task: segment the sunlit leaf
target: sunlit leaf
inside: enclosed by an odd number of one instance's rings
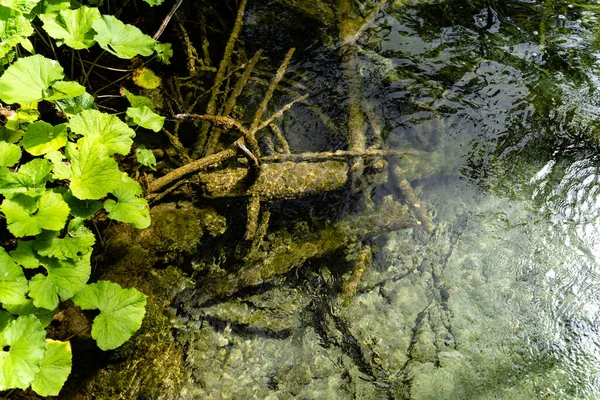
[[[106,196],[120,181],[122,172],[119,171],[117,162],[110,156],[107,148],[96,138],[92,136],[79,139],[76,145],[69,143],[67,146],[67,155],[71,162],[71,166],[72,176],[70,184],[70,188],[73,195],[79,199],[86,200],[86,199],[95,200]]]
[[[85,110],[93,110],[97,109],[94,97],[87,92],[73,98],[61,99],[54,102],[57,109],[62,113],[71,118]]]
[[[70,128],[72,132],[85,136],[97,141],[107,149],[109,155],[116,153],[124,155],[128,154],[132,145],[135,132],[116,116],[95,110],[85,110],[73,118],[70,123]]]
[[[170,43],[157,43],[155,47],[157,58],[161,63],[168,65],[170,64],[170,60],[173,55],[173,51]]]
[[[74,9],[66,9],[53,14],[43,14],[39,16],[43,23],[43,28],[52,38],[57,39],[58,46],[63,43],[70,47],[79,50],[88,48],[96,43],[94,39],[95,32],[92,28],[93,21],[101,17],[100,13],[97,8],[93,8],[82,6],[80,8]]]
[[[92,251],[92,247],[95,242],[95,236],[84,224],[83,218],[74,218],[69,222],[66,234],[62,238],[59,232],[45,231],[36,237],[33,243],[33,248],[40,256],[53,257],[62,260],[71,259],[75,260]]]
[[[151,6],[155,6],[160,5],[165,1],[163,0],[144,0],[145,2]]]
[[[102,17],[93,21],[93,29],[98,33],[94,38],[102,48],[115,55],[120,58],[127,59],[131,59],[137,55],[148,56],[153,53],[156,40],[143,33],[136,27],[122,22],[116,18],[110,15],[103,15]]]
[[[132,78],[135,84],[143,88],[148,89],[153,89],[158,88],[161,84],[161,79],[151,70],[146,67],[140,67],[134,71]]]
[[[27,280],[24,275],[22,269],[2,247],[0,247],[0,303],[13,303],[18,304],[25,301],[25,295],[28,290]]]
[[[124,87],[122,90],[122,94],[124,94],[132,107],[139,107],[146,106],[153,110],[154,108],[153,101],[149,98],[145,96],[137,95],[135,95],[126,89]]]
[[[43,14],[49,15],[51,14],[55,14],[62,10],[66,10],[72,8],[71,0],[41,0],[34,8],[30,13],[30,18],[32,19],[36,16]]]
[[[28,14],[41,0],[0,0],[0,5],[10,8],[23,14]]]
[[[40,364],[45,352],[45,331],[40,322],[34,315],[21,316],[7,324],[7,325],[0,333],[0,377],[0,390],[4,390],[12,388],[27,388],[34,379],[40,369]]]
[[[18,304],[2,303],[3,307],[12,314],[19,316],[20,315],[33,315],[38,318],[43,327],[48,326],[52,320],[56,312],[56,309],[50,310],[42,308],[35,307],[33,303],[33,299],[28,298],[24,301]]]
[[[45,154],[45,158],[52,163],[52,178],[62,180],[70,179],[72,175],[70,165],[63,161],[65,158],[60,151],[50,151]]]
[[[46,274],[38,273],[29,282],[30,291],[29,295],[33,300],[36,307],[44,308],[52,310],[58,306],[59,300],[66,300],[72,297],[83,288],[89,279],[91,271],[90,258],[91,253],[87,253],[76,260],[59,260],[55,258],[47,257],[38,257],[40,265],[46,269]]]
[[[44,99],[50,86],[54,83],[63,79],[63,68],[55,61],[40,55],[34,55],[27,57],[21,58],[8,68],[0,78],[0,99],[7,103],[27,103],[39,101]]]
[[[26,18],[19,12],[3,6],[0,6],[0,60],[4,64],[12,59],[12,55],[9,56],[14,46],[24,43],[27,39],[27,37],[33,34],[33,28],[29,20]]]
[[[146,200],[139,196],[143,193],[140,185],[134,180],[123,174],[121,182],[113,189],[112,193],[117,197],[117,201],[108,198],[104,203],[104,208],[107,210],[109,218],[119,221],[129,223],[140,229],[147,228],[150,224],[149,206]]]
[[[136,157],[139,163],[152,169],[156,166],[156,159],[151,149],[147,149],[142,144],[136,148]]]
[[[16,164],[20,160],[21,156],[21,151],[20,146],[2,141],[0,143],[0,166],[5,167],[10,167]]]
[[[63,197],[69,206],[71,210],[71,215],[78,218],[87,219],[91,217],[102,208],[102,204],[96,200],[81,200],[75,197],[70,190],[63,193]]]
[[[67,98],[71,98],[79,96],[85,93],[85,87],[76,82],[72,81],[58,81],[53,84],[48,91],[48,95],[44,99],[48,101],[52,101],[59,100]]]
[[[35,159],[25,164],[21,165],[17,172],[10,171],[6,168],[0,168],[0,194],[12,194],[21,193],[31,195],[37,195],[42,193],[45,189],[46,182],[51,179],[52,164],[48,161],[43,159]]]
[[[84,310],[99,309],[101,313],[95,318],[92,327],[92,336],[102,350],[109,350],[117,348],[128,340],[140,327],[145,314],[146,296],[133,288],[123,289],[118,284],[106,281],[101,281],[88,285],[73,297],[73,302]]]
[[[35,156],[39,156],[48,152],[57,150],[63,147],[67,141],[67,124],[65,123],[55,126],[43,121],[38,121],[29,125],[21,142],[24,149],[29,153]]]
[[[46,350],[44,356],[41,362],[41,368],[31,385],[32,389],[38,394],[42,396],[57,396],[65,383],[71,371],[72,365],[72,353],[69,341],[64,342],[50,339],[46,339]]]
[[[165,118],[153,112],[150,108],[146,106],[140,107],[129,107],[126,112],[126,115],[132,119],[134,123],[144,128],[152,130],[155,132],[159,132],[163,126]]]
[[[60,194],[51,192],[45,192],[38,198],[33,198],[26,195],[17,195],[9,199],[5,199],[0,207],[0,209],[5,215],[8,229],[14,236],[20,237],[40,234],[42,229],[53,230],[61,230],[64,226],[69,213],[69,207]]]

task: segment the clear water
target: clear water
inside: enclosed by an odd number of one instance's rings
[[[384,8],[358,41],[363,103],[383,128],[383,147],[397,149],[416,149],[436,156],[429,170],[416,171],[410,182],[437,225],[432,235],[407,229],[368,239],[376,254],[351,303],[342,307],[332,300],[337,295],[327,283],[337,261],[328,259],[305,262],[297,280],[288,277],[267,291],[247,292],[235,299],[195,309],[191,305],[179,322],[178,339],[185,349],[189,381],[182,396],[205,398],[396,399],[600,399],[600,148],[598,72],[600,57],[599,27],[600,5],[595,1],[522,0],[460,1],[398,1]],[[276,2],[259,2],[248,11],[245,29],[249,51],[264,45],[275,65],[290,44],[298,47],[290,78],[305,86],[311,100],[336,122],[342,120],[347,94],[336,58],[335,28],[316,24],[284,30],[302,14]],[[301,107],[282,121],[291,147],[297,152],[333,150],[345,146],[343,135],[326,130],[322,121]],[[382,185],[376,192],[384,197],[388,186]]]

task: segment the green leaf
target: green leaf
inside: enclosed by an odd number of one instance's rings
[[[59,100],[67,98],[71,98],[79,96],[85,93],[85,87],[76,82],[72,81],[59,81],[54,83],[48,91],[48,95],[44,99],[48,101],[52,101]]]
[[[10,8],[23,14],[28,14],[37,4],[41,0],[0,0],[0,5]]]
[[[35,122],[39,119],[40,115],[38,108],[38,103],[36,102],[26,104],[21,104],[16,114],[15,120],[21,123],[25,123],[27,124]]]
[[[173,51],[170,43],[157,43],[155,46],[156,56],[157,54],[157,59],[162,63],[166,65],[170,65],[170,60],[173,55]]]
[[[42,308],[38,308],[33,305],[33,300],[29,298],[22,303],[16,304],[3,303],[2,306],[13,315],[33,315],[38,318],[43,327],[48,326],[53,319],[57,309],[50,310]]]
[[[110,156],[107,147],[102,144],[94,137],[86,137],[79,139],[76,146],[70,143],[67,146],[67,155],[71,162],[72,178],[70,184],[70,188],[74,196],[83,200],[89,199],[93,200],[102,198],[112,191],[115,186],[119,184],[122,172],[119,171],[117,162]]]
[[[123,87],[122,92],[126,97],[132,107],[139,107],[146,106],[150,108],[152,110],[154,109],[153,102],[151,99],[145,96],[135,95]]]
[[[28,290],[27,280],[24,275],[22,269],[11,257],[5,250],[4,248],[0,247],[0,303],[13,303],[17,304],[25,301],[25,295]]]
[[[21,144],[26,151],[35,156],[45,154],[50,151],[55,151],[63,147],[67,141],[67,124],[65,123],[55,126],[43,121],[38,121],[29,125],[23,138]]]
[[[46,349],[44,357],[41,362],[41,368],[35,379],[31,384],[32,389],[38,394],[42,396],[57,396],[65,383],[71,371],[72,365],[72,353],[69,341],[64,342],[50,339],[46,339]]]
[[[146,67],[140,67],[134,71],[132,78],[135,84],[143,88],[148,89],[153,89],[158,88],[161,84],[161,79],[151,70]]]
[[[30,20],[41,14],[47,14],[45,15],[55,14],[62,10],[66,10],[72,8],[71,0],[41,0],[31,12],[30,15]]]
[[[20,193],[32,195],[37,195],[42,193],[45,189],[46,182],[51,178],[50,174],[52,166],[49,161],[42,159],[35,159],[22,165],[17,172],[12,172],[5,168],[0,168],[0,194],[13,194]]]
[[[136,148],[136,157],[139,163],[152,169],[155,169],[156,163],[156,159],[151,149],[147,149],[142,144]]]
[[[70,179],[72,175],[70,166],[67,163],[63,162],[64,157],[62,153],[58,151],[49,151],[44,157],[52,163],[52,178],[62,180]]]
[[[101,17],[99,9],[83,6],[77,9],[67,9],[51,14],[43,14],[39,16],[43,23],[43,28],[52,38],[56,39],[59,46],[63,43],[72,48],[79,50],[88,48],[96,43],[94,39],[95,32],[92,28],[93,21]]]
[[[117,348],[128,340],[140,327],[145,314],[146,296],[133,288],[123,290],[118,284],[106,281],[100,281],[88,285],[73,297],[73,302],[84,310],[98,309],[102,312],[95,318],[92,327],[92,336],[102,350],[109,350]]]
[[[33,241],[19,241],[16,249],[10,252],[12,259],[25,268],[32,269],[37,268],[41,266],[41,262],[36,254],[33,249]]]
[[[165,118],[153,112],[150,108],[146,106],[140,107],[129,107],[126,112],[126,115],[132,119],[134,123],[144,128],[152,130],[156,132],[160,131],[164,123]]]
[[[151,6],[155,6],[160,5],[165,1],[163,0],[144,0],[145,2]]]
[[[2,141],[0,144],[0,166],[6,167],[10,167],[16,164],[20,160],[21,156],[21,151],[19,146],[14,144],[9,143]]]
[[[73,118],[70,123],[70,128],[72,132],[88,137],[95,137],[108,151],[109,156],[115,153],[124,155],[128,154],[132,145],[135,132],[116,116],[95,110],[87,110],[82,112]]]
[[[98,201],[94,200],[81,200],[73,196],[72,191],[66,191],[63,195],[63,197],[69,206],[71,210],[71,214],[76,217],[84,219],[91,217],[102,208],[102,204]]]
[[[93,109],[97,109],[93,96],[86,92],[81,95],[72,98],[62,99],[55,101],[56,108],[62,113],[64,113],[67,117],[71,118],[83,111]]]
[[[120,58],[126,59],[130,59],[137,55],[149,56],[153,53],[156,40],[143,33],[136,27],[122,22],[116,18],[110,15],[104,15],[99,19],[94,20],[92,25],[97,34],[94,38],[102,48],[115,55]]]
[[[104,203],[104,207],[108,213],[108,217],[115,220],[123,222],[130,223],[136,227],[142,229],[147,228],[150,224],[149,206],[147,202],[144,198],[138,197],[143,193],[140,185],[134,180],[123,173],[121,183],[111,192],[118,198],[118,203],[111,199],[107,199]]]
[[[7,103],[29,103],[44,100],[52,84],[63,79],[63,69],[57,61],[51,60],[41,55],[34,55],[28,57],[20,58],[6,70],[0,78],[0,99]]]
[[[6,7],[0,6],[0,58],[3,64],[12,60],[13,47],[26,41],[27,41],[27,37],[33,34],[33,28],[29,20],[26,18],[19,12]]]
[[[34,198],[24,195],[17,195],[9,199],[5,199],[0,207],[0,209],[5,215],[9,231],[16,237],[35,235],[39,234],[42,229],[55,230],[61,230],[64,226],[69,213],[69,207],[60,194],[51,192],[45,192],[38,198]]]
[[[4,390],[12,388],[19,388],[23,389],[27,388],[34,379],[40,369],[40,364],[44,356],[45,350],[45,331],[40,322],[34,315],[27,315],[25,316],[20,316],[8,324],[5,329],[0,332],[0,365],[0,390]]]
[[[95,236],[84,224],[84,220],[80,218],[74,218],[69,222],[67,232],[62,239],[58,232],[45,231],[41,234],[37,236],[33,243],[33,249],[41,256],[50,257],[54,257],[60,260],[73,259],[75,260],[92,251],[92,247],[95,242]]]
[[[66,300],[72,297],[83,288],[89,279],[91,271],[90,258],[91,253],[88,253],[76,260],[60,260],[48,257],[38,257],[40,263],[47,271],[47,275],[41,274],[37,274],[30,280],[29,285],[30,288],[29,295],[33,300],[35,307],[44,308],[51,310],[58,306],[59,300]]]

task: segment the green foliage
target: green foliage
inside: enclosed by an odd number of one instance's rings
[[[0,142],[0,167],[9,167],[14,165],[20,160],[21,156],[21,150],[19,146],[10,143],[4,142]]]
[[[33,315],[27,315],[25,316],[20,316],[8,323],[0,332],[0,346],[2,350],[0,353],[0,390],[5,390],[9,388],[27,388],[35,378],[40,369],[40,364],[44,356],[45,350],[45,332],[39,320]]]
[[[145,146],[141,145],[136,148],[136,157],[139,163],[152,169],[156,166],[156,159],[152,151],[148,149],[145,148]]]
[[[88,285],[73,298],[73,302],[84,310],[97,309],[101,312],[94,320],[92,328],[92,336],[97,342],[99,347],[104,350],[109,350],[120,346],[131,337],[134,332],[138,330],[141,325],[145,312],[146,296],[135,289],[123,289],[118,284],[107,281],[100,281],[93,284]]]
[[[71,371],[72,359],[71,347],[69,342],[65,342],[47,339],[44,357],[41,362],[40,366],[40,370],[31,384],[32,389],[37,393],[43,396],[55,396],[59,394],[60,390],[66,381]]]
[[[155,113],[147,106],[143,106],[139,107],[129,107],[126,112],[126,115],[131,118],[134,123],[144,128],[152,130],[155,132],[159,132],[163,126],[165,118]]]
[[[129,156],[136,132],[117,116],[98,111],[94,98],[78,82],[66,80],[63,68],[59,62],[36,53],[32,43],[53,42],[53,47],[65,45],[71,48],[73,60],[77,51],[92,48],[96,43],[103,49],[121,58],[156,54],[161,62],[167,63],[172,53],[170,44],[160,44],[137,28],[108,15],[101,15],[98,9],[67,0],[0,0],[0,89],[0,100],[7,104],[19,104],[4,115],[0,129],[0,213],[16,243],[10,252],[0,246],[0,368],[0,390],[30,387],[41,396],[57,396],[71,372],[72,355],[69,343],[46,339],[45,327],[50,323],[60,302],[71,299],[83,308],[101,310],[92,327],[92,336],[103,350],[114,349],[129,339],[140,328],[145,312],[146,296],[134,289],[122,289],[119,285],[104,281],[88,285],[91,272],[90,258],[96,240],[86,221],[104,210],[109,218],[143,228],[150,224],[149,207],[139,184],[120,169],[115,156]],[[164,118],[155,113],[151,99],[124,91],[132,106],[127,110],[128,121],[155,131],[161,130]],[[61,121],[44,121],[38,109],[41,100],[54,106]],[[142,165],[153,167],[156,162],[151,151],[138,146],[136,157]],[[33,25],[43,27],[41,40],[29,41],[34,32]],[[23,57],[23,48],[34,55]],[[163,1],[155,0],[147,3],[156,6]],[[34,270],[26,275],[24,269]]]
[[[7,7],[0,6],[0,62],[4,64],[12,60],[14,53],[13,49],[16,45],[25,43],[30,41],[27,39],[33,32],[33,28],[29,20],[20,13]]]
[[[75,97],[82,94],[86,91],[82,86],[75,82],[66,82],[62,80],[64,77],[63,68],[55,61],[40,55],[35,55],[21,58],[8,68],[0,78],[0,99],[6,103],[26,103],[37,102],[43,100],[56,100],[64,98]]]
[[[40,15],[40,18],[43,22],[43,28],[50,36],[57,40],[57,46],[64,44],[77,50],[89,48],[97,42],[94,39],[95,32],[92,28],[93,22],[101,17],[101,15],[97,8],[92,8],[83,6],[75,10],[67,9],[61,10],[57,13]]]
[[[93,28],[97,33],[95,39],[102,48],[120,58],[129,59],[137,55],[149,56],[153,53],[156,40],[140,31],[137,27],[125,24],[114,17],[105,15],[100,18],[93,21]]]

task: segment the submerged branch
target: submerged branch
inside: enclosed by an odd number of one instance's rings
[[[242,27],[243,23],[243,16],[247,0],[241,0],[238,10],[233,28],[225,48],[223,58],[222,58],[216,73],[212,92],[206,108],[206,114],[215,114],[217,107],[217,98],[221,84],[225,78],[226,72],[229,68],[234,47]],[[194,145],[193,157],[200,155],[204,148],[203,143],[204,139],[208,133],[210,126],[208,123],[203,123],[201,129],[200,133]]]

